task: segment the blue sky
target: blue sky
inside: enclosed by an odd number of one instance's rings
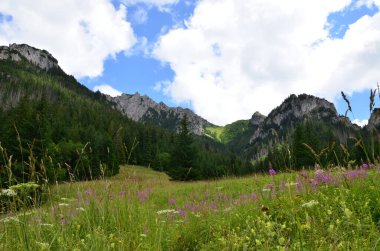
[[[269,0],[263,4],[259,1],[203,0],[198,1],[184,0],[84,0],[79,4],[74,0],[67,0],[44,6],[43,0],[21,0],[16,4],[10,0],[5,0],[0,9],[0,44],[17,43],[27,43],[47,50],[55,56],[64,70],[78,78],[81,83],[92,89],[101,86],[109,86],[121,92],[132,94],[136,92],[148,95],[158,102],[162,101],[171,106],[182,106],[192,108],[195,112],[216,124],[226,124],[238,119],[248,119],[256,110],[266,114],[292,93],[306,93],[316,95],[335,103],[339,114],[345,114],[346,104],[340,97],[340,91],[345,91],[351,102],[354,114],[348,114],[352,120],[364,121],[369,118],[369,88],[375,88],[379,77],[377,72],[380,55],[379,0],[358,0],[316,1],[307,4],[303,1],[295,0],[285,3]]]
[[[116,60],[110,59],[105,62],[105,70],[101,77],[93,79],[84,78],[80,80],[90,88],[98,85],[107,84],[125,93],[133,93],[137,92],[148,95],[158,102],[163,101],[172,106],[179,105],[192,108],[191,103],[189,102],[176,103],[169,97],[163,93],[159,92],[154,89],[155,84],[162,81],[172,81],[175,73],[171,70],[170,66],[163,64],[159,61],[143,54],[145,52],[137,50],[135,54],[131,56],[119,53]],[[137,36],[146,38],[148,42],[152,47],[159,37],[171,27],[180,25],[191,16],[196,5],[187,5],[183,0],[178,3],[172,6],[170,12],[166,12],[160,11],[158,7],[150,6],[146,4],[139,4],[131,6],[127,9],[129,14],[128,18]],[[357,1],[353,1],[350,5],[339,11],[331,13],[327,18],[326,22],[330,24],[329,35],[332,39],[342,39],[349,28],[349,26],[365,15],[372,16],[380,10],[375,5],[353,8]],[[347,93],[353,108],[353,113],[348,114],[351,119],[364,120],[368,119],[370,115],[368,107],[369,99],[369,88],[359,92]],[[344,114],[347,108],[346,104],[342,98],[337,98],[336,107],[340,114]],[[146,12],[146,20],[142,23],[135,19],[136,13],[142,9]],[[376,87],[376,83],[374,83],[374,88]],[[113,3],[117,6],[117,2]]]

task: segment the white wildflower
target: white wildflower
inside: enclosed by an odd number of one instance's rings
[[[295,186],[298,184],[294,182],[289,182],[284,185],[287,187]]]
[[[11,189],[2,189],[0,192],[0,196],[3,195],[3,196],[12,197],[17,196],[17,192],[15,190]]]
[[[84,212],[86,210],[82,207],[76,208],[77,211],[81,211]]]
[[[47,227],[52,227],[55,225],[48,223],[41,223],[40,226]]]
[[[67,198],[63,197],[62,196],[61,201],[66,202],[72,202],[77,200],[74,198]]]
[[[67,207],[70,205],[67,203],[59,203],[58,206],[63,207]]]
[[[170,214],[170,213],[174,214],[178,214],[179,212],[174,209],[167,209],[163,210],[157,211],[157,214]]]
[[[7,217],[5,218],[0,220],[0,222],[8,223],[9,222],[13,222],[11,221],[16,222],[20,222],[20,220],[16,217]]]
[[[49,243],[40,242],[36,241],[36,244],[41,247],[41,249],[45,250],[43,249],[49,249],[50,247]]]
[[[302,204],[302,207],[305,207],[310,208],[314,206],[319,204],[319,202],[314,200],[312,200],[306,203]]]

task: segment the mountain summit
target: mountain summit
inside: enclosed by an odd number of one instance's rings
[[[141,96],[138,92],[133,95],[127,94],[123,94],[120,96],[115,97],[107,96],[108,100],[115,103],[115,107],[132,120],[142,122],[155,124],[173,131],[177,130],[181,120],[186,115],[189,122],[189,130],[196,135],[203,135],[205,128],[212,125],[211,123],[199,116],[189,109],[185,109],[180,107],[169,107],[162,102],[158,103],[146,95]]]
[[[53,68],[58,68],[58,61],[50,53],[45,50],[40,50],[26,44],[12,44],[8,46],[0,46],[0,60],[5,60],[9,59],[13,61],[18,62],[22,60],[23,58],[38,67],[44,70],[49,70]]]

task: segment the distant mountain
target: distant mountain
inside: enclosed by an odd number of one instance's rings
[[[291,95],[279,106],[274,109],[265,117],[259,113],[255,113],[250,120],[249,127],[244,133],[230,142],[230,146],[239,152],[246,152],[254,159],[260,158],[268,153],[268,148],[277,144],[291,137],[296,126],[306,121],[317,121],[327,126],[336,138],[341,142],[345,142],[348,138],[356,135],[362,128],[352,123],[345,117],[339,116],[334,105],[326,100],[310,95],[303,94],[301,95]]]
[[[133,95],[125,94],[115,97],[107,96],[108,100],[114,103],[116,108],[129,118],[135,121],[154,124],[173,131],[177,130],[181,120],[186,114],[189,122],[189,128],[191,132],[197,135],[203,135],[206,127],[214,126],[213,124],[199,116],[189,109],[185,109],[180,107],[169,107],[162,102],[157,103],[149,97],[145,95],[142,96],[138,93]]]

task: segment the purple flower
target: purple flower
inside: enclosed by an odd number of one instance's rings
[[[269,175],[272,176],[276,175],[276,173],[275,168],[274,170],[271,164],[269,164]]]
[[[182,209],[177,209],[177,211],[180,216],[183,216],[187,213]]]
[[[170,198],[169,201],[169,205],[174,205],[175,203],[175,199],[174,198]]]
[[[364,163],[361,165],[362,170],[363,169],[368,169],[369,168],[368,164]]]

